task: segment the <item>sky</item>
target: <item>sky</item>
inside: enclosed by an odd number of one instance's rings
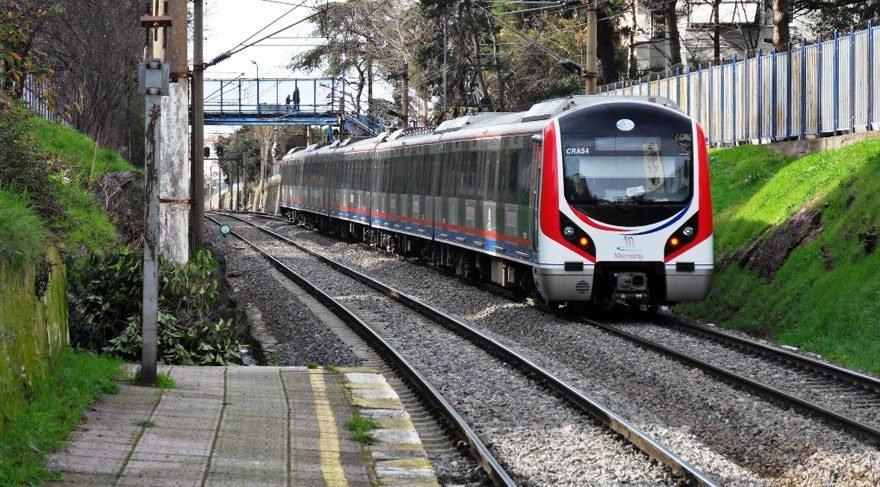
[[[312,13],[315,6],[327,0],[205,0],[205,10],[204,27],[205,31],[204,52],[205,61],[209,62],[221,53],[232,50],[256,33],[249,43],[301,20]],[[244,50],[208,69],[205,75],[206,79],[232,79],[244,74],[243,78],[256,78],[258,65],[260,78],[312,77],[320,76],[320,73],[293,72],[286,67],[293,56],[306,51],[323,40],[314,38],[305,38],[313,33],[314,25],[305,20],[298,25]],[[206,136],[217,133],[230,133],[229,128],[210,126],[205,129]]]
[[[249,43],[303,19],[314,11],[312,7],[325,2],[318,0],[205,0],[205,39],[204,44],[205,60],[209,61],[218,55],[235,47],[265,27],[262,32],[254,36]],[[208,69],[205,77],[220,78],[233,78],[245,72],[245,77],[256,77],[256,67],[251,61],[258,63],[261,77],[308,76],[308,73],[292,73],[286,66],[294,55],[305,51],[322,40],[313,38],[297,38],[311,35],[314,27],[309,21],[304,22],[244,50]]]

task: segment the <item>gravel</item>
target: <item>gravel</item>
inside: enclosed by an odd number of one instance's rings
[[[628,483],[657,485],[674,484],[680,481],[666,467],[656,463],[585,414],[572,408],[561,399],[462,338],[359,283],[338,275],[327,267],[286,244],[273,241],[254,230],[235,225],[236,231],[258,242],[274,256],[338,299],[368,322],[397,348],[451,401],[520,485],[582,485],[586,482],[604,484]]]
[[[851,485],[880,485],[880,452],[874,447],[832,426],[728,385],[687,366],[637,347],[589,326],[568,322],[538,309],[482,291],[432,269],[358,245],[346,244],[301,228],[272,223],[285,233],[333,258],[354,266],[400,290],[465,319],[519,351],[629,419],[698,468],[712,475],[722,484],[817,485],[844,483]],[[499,449],[507,446],[496,441]]]
[[[355,366],[361,365],[361,360],[307,308],[296,299],[291,299],[289,292],[270,274],[271,265],[248,245],[233,237],[221,238],[212,225],[206,225],[205,239],[216,257],[225,261],[226,278],[233,290],[236,300],[240,303],[251,303],[259,308],[268,330],[278,343],[281,357],[267,357],[273,365],[294,366],[305,366],[311,363],[324,365]]]
[[[874,427],[880,429],[880,395],[875,391],[869,391],[849,383],[843,383],[837,379],[781,364],[776,360],[755,355],[751,353],[726,346],[680,330],[652,324],[613,323],[616,327],[687,354],[687,355],[776,387],[783,390]]]

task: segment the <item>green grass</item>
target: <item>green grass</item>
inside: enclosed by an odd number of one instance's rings
[[[68,168],[72,168],[74,178],[79,182],[96,180],[105,174],[118,171],[141,171],[132,166],[116,152],[96,145],[93,140],[70,127],[53,123],[41,118],[34,118],[31,132],[37,141],[42,150],[63,161]]]
[[[113,381],[121,376],[120,361],[96,356],[90,354],[65,350],[60,356],[48,377],[36,384],[32,395],[26,399],[18,395],[7,396],[0,405],[0,413],[8,419],[5,430],[0,431],[0,485],[32,485],[54,477],[45,468],[45,462],[52,451],[61,447],[72,429],[79,423],[85,409],[103,394],[116,394],[119,386]]]
[[[47,242],[48,230],[38,216],[31,210],[25,196],[12,193],[0,189],[0,244],[0,266],[16,271],[36,264],[43,256],[47,248]]]
[[[355,416],[345,424],[348,430],[353,432],[355,440],[362,444],[369,445],[374,444],[377,440],[372,433],[372,431],[381,427],[381,426],[378,422],[371,418],[366,418],[359,416]]]
[[[172,389],[176,387],[176,381],[168,373],[160,372],[157,373],[155,387],[162,389]],[[140,381],[141,373],[139,369],[128,381],[131,385],[139,385]]]
[[[115,228],[105,213],[96,205],[88,188],[107,173],[118,171],[141,171],[128,163],[116,152],[96,145],[93,140],[70,127],[53,123],[41,118],[32,118],[30,132],[42,151],[62,166],[65,174],[56,176],[58,199],[64,210],[64,217],[55,230],[63,235],[62,240],[68,249],[74,249],[83,246],[97,252],[113,246],[117,237]]]
[[[876,232],[880,219],[880,139],[852,145],[838,150],[813,154],[797,159],[781,157],[762,147],[740,147],[713,152],[712,174],[717,257],[731,253],[759,238],[766,229],[787,224],[791,216],[806,206],[823,210],[821,235],[814,241],[795,249],[771,281],[736,264],[717,274],[711,293],[705,302],[680,306],[675,309],[686,315],[772,339],[813,352],[845,365],[880,374],[880,278],[880,249],[869,254],[859,240],[859,234]]]

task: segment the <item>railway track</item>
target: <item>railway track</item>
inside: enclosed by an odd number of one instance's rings
[[[639,312],[631,314],[639,324],[623,323],[618,320],[600,320],[581,317],[575,318],[631,341],[641,346],[700,369],[740,387],[748,389],[841,426],[875,443],[880,443],[880,380],[875,378],[801,355],[667,315],[649,316]]]
[[[686,364],[696,367],[737,386],[753,391],[845,428],[870,441],[880,444],[880,381],[876,378],[801,355],[668,315],[649,315],[634,312],[635,325],[614,321],[577,317],[581,321]],[[279,221],[284,219],[261,215]]]
[[[674,453],[645,434],[626,420],[567,384],[539,365],[458,319],[407,295],[382,284],[355,270],[319,255],[266,228],[234,215],[221,215],[248,225],[278,241],[283,241],[288,248],[293,247],[354,280],[362,287],[367,286],[375,293],[365,299],[363,290],[342,292],[338,290],[329,293],[310,283],[309,278],[298,275],[280,260],[236,232],[234,234],[258,250],[281,272],[312,293],[363,336],[369,336],[369,340],[400,364],[406,363],[403,353],[395,351],[390,339],[382,338],[376,330],[384,329],[399,342],[399,330],[391,330],[388,323],[382,323],[384,313],[358,308],[358,303],[389,298],[418,314],[413,320],[426,327],[433,326],[432,340],[436,340],[442,326],[445,334],[454,334],[478,345],[487,356],[479,359],[487,364],[485,368],[494,371],[481,382],[493,381],[493,376],[504,376],[510,372],[499,373],[500,367],[516,366],[519,375],[525,374],[535,385],[540,384],[581,414],[588,413],[596,421],[617,434],[618,441],[626,441],[651,458],[663,464],[687,483],[701,485],[714,485],[710,478],[687,463]],[[473,431],[440,394],[413,366],[408,365],[407,382],[417,383],[420,394],[430,395],[432,406],[443,410],[449,424],[453,424],[495,482],[505,484],[512,482],[510,475],[505,472]],[[460,350],[456,347],[438,347],[443,350]],[[457,366],[451,365],[452,370],[458,370]]]

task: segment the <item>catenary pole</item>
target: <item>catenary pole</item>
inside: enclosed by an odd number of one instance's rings
[[[139,65],[140,93],[146,95],[145,118],[145,133],[144,240],[142,306],[142,350],[140,374],[140,385],[151,386],[155,384],[157,372],[158,314],[158,265],[160,238],[160,200],[159,169],[161,165],[162,98],[167,97],[169,90],[169,66],[154,58],[153,44],[158,39],[160,31],[171,26],[171,18],[152,11],[152,14],[141,17],[141,25],[147,29],[147,40],[144,53],[144,62]]]
[[[192,179],[192,198],[190,230],[190,249],[191,255],[201,247],[204,215],[204,155],[203,151],[204,139],[204,93],[203,14],[204,0],[194,0],[193,19],[193,62],[192,85],[192,141],[191,145],[192,163],[191,169]]]

